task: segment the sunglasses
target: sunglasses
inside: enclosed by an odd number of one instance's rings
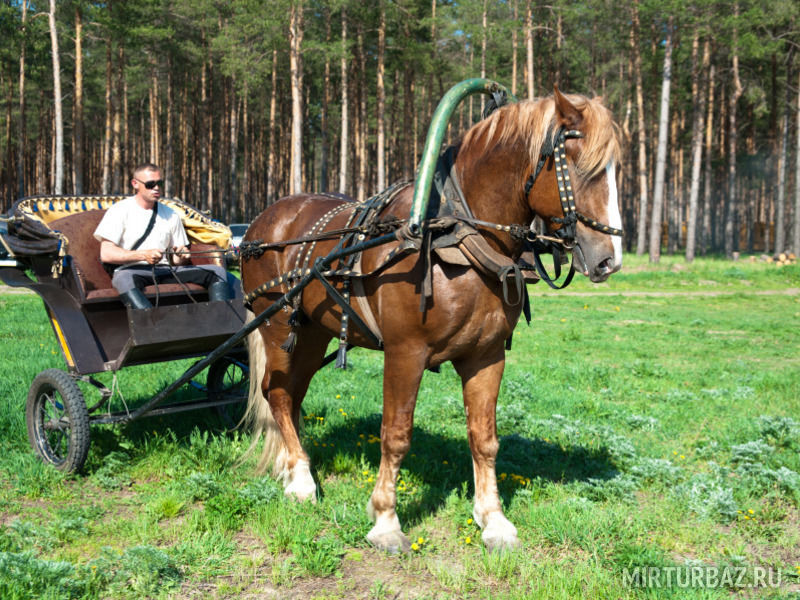
[[[164,179],[154,180],[144,182],[140,180],[136,179],[139,183],[143,184],[146,189],[151,190],[157,186],[163,188],[164,183]]]

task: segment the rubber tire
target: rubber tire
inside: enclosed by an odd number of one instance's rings
[[[209,366],[206,384],[209,400],[215,400],[218,394],[238,390],[242,391],[246,399],[249,385],[249,370],[246,363],[231,356],[223,356]],[[235,429],[240,424],[245,412],[246,401],[238,402],[240,403],[222,405],[214,407],[217,413],[223,421],[228,429]]]
[[[26,411],[26,421],[29,441],[34,450],[45,463],[51,464],[61,471],[71,473],[79,471],[86,461],[90,444],[90,430],[88,413],[82,392],[70,375],[58,369],[48,369],[38,374],[31,385],[27,398]],[[66,417],[67,425],[59,431],[45,429],[45,422]]]

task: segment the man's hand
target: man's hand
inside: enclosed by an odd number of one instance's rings
[[[188,264],[190,260],[188,253],[189,251],[186,246],[182,246],[178,247],[174,246],[170,255],[170,261],[173,266]]]
[[[141,255],[141,259],[152,265],[158,263],[161,259],[163,255],[162,251],[158,249],[147,249],[149,250],[138,251]]]

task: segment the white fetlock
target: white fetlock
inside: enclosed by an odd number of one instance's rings
[[[375,511],[371,497],[366,508],[368,516],[375,524],[366,537],[367,541],[377,548],[391,554],[404,553],[410,552],[411,548],[410,541],[402,532],[398,517],[394,511],[389,514],[379,514]]]
[[[284,492],[287,497],[293,497],[299,501],[311,500],[312,502],[316,502],[316,485],[310,471],[308,462],[301,459],[289,473],[288,478],[288,485],[286,485]]]
[[[476,518],[476,522],[483,527],[482,539],[486,547],[490,550],[514,549],[519,545],[516,527],[501,513],[495,512],[490,514],[486,520],[485,526],[481,525],[480,521]]]

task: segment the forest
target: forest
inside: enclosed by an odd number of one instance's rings
[[[183,199],[225,222],[248,222],[279,197],[298,191],[337,191],[362,200],[400,179],[413,178],[436,103],[453,84],[471,77],[487,77],[503,84],[520,99],[551,94],[555,84],[562,91],[601,96],[619,123],[625,153],[618,181],[626,248],[657,262],[662,252],[684,253],[688,261],[701,254],[800,253],[800,5],[794,0],[443,0],[183,0],[0,0],[0,211],[6,212],[19,197],[46,194],[99,194],[128,192],[131,167],[148,160],[163,166],[167,195]],[[452,143],[480,116],[483,100],[476,96],[462,103],[447,132]]]

